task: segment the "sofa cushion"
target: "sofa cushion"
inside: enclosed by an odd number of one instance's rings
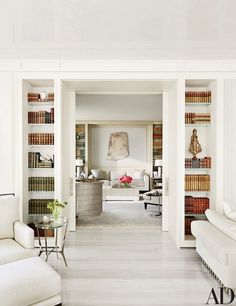
[[[223,208],[225,216],[230,219],[234,221],[236,221],[236,209],[235,204],[227,201],[223,201]]]
[[[99,180],[101,180],[105,178],[104,173],[104,171],[100,169],[91,169],[91,172],[94,177]]]
[[[58,273],[51,268],[45,261],[38,257],[33,257],[17,261],[4,265],[0,265],[0,301],[4,301],[4,306],[10,306],[31,305],[41,301],[43,305],[48,305],[47,303],[43,304],[43,300],[45,300],[56,295],[60,294],[61,290],[61,278]]]
[[[141,180],[136,179],[132,180],[131,186],[132,185],[133,186],[140,187],[144,187],[145,185],[145,184],[144,180]]]
[[[236,223],[233,221],[227,218],[223,215],[211,209],[207,209],[205,213],[210,223],[212,224],[222,232],[226,235],[234,240],[236,240]]]
[[[217,261],[225,265],[231,264],[230,259],[233,258],[235,263],[236,252],[236,248],[235,241],[230,238],[209,222],[207,221],[193,221],[191,224],[191,233],[195,236],[197,241],[198,246],[198,241],[207,249],[208,253],[212,256],[217,259]]]
[[[14,230],[13,225],[16,220],[19,220],[19,209],[18,198],[16,197],[11,196],[7,196],[5,197],[0,197],[0,216],[1,220],[0,223],[0,239],[5,238],[13,238],[14,236]]]
[[[119,181],[120,177],[123,177],[121,176],[126,175],[126,171],[122,171],[112,170],[110,173],[110,177],[111,181]]]
[[[23,247],[14,240],[12,239],[0,239],[0,265],[8,263],[26,258],[34,256],[34,251],[32,250],[23,248]]]
[[[134,180],[143,180],[144,178],[145,170],[136,170],[130,171],[131,170],[127,171],[127,175],[131,176],[133,179]]]

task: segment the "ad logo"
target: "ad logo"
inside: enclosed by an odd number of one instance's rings
[[[226,305],[230,304],[234,301],[235,297],[234,292],[231,288],[223,287],[219,287],[219,294],[218,298],[217,295],[213,287],[211,290],[209,296],[207,300],[206,304],[213,304]],[[224,289],[226,289],[229,291],[229,295],[227,294],[224,295]]]

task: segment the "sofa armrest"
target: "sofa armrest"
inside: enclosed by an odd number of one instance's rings
[[[17,220],[14,224],[14,239],[21,245],[25,248],[28,249],[34,249],[34,231],[28,226],[22,222],[18,221]]]

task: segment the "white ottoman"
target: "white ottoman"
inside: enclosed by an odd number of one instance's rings
[[[44,261],[38,257],[29,258],[2,265],[0,265],[0,306],[26,306],[30,305],[49,306],[57,305],[61,303],[61,299],[60,295],[61,291],[61,278],[59,274]]]

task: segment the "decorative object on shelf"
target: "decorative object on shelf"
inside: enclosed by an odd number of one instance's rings
[[[83,167],[84,164],[82,159],[77,159],[75,160],[76,170],[76,178],[79,179],[81,175],[81,173],[80,168]]]
[[[50,202],[48,202],[47,207],[51,212],[53,216],[54,220],[58,220],[58,219],[61,214],[62,209],[67,205],[67,202],[60,202],[56,199]]]
[[[154,165],[154,169],[157,171],[154,171],[158,174],[157,175],[156,177],[154,176],[156,178],[161,178],[162,176],[162,164],[163,166],[162,160],[158,159],[156,159]]]
[[[127,158],[129,155],[128,136],[127,132],[116,132],[111,134],[110,135],[109,143],[108,147],[107,160],[113,160],[115,161]]]
[[[189,150],[193,155],[193,160],[197,160],[196,155],[201,152],[202,152],[202,148],[198,140],[197,131],[195,128],[193,131],[193,133],[191,137],[191,141]]]
[[[50,222],[50,220],[49,216],[44,215],[42,218],[42,222],[45,224]]]
[[[119,180],[122,185],[126,187],[130,187],[130,185],[132,181],[133,180],[131,176],[125,175],[121,177],[120,178]]]
[[[40,94],[41,103],[42,102],[46,102],[47,100],[47,95],[46,91],[42,91]]]

